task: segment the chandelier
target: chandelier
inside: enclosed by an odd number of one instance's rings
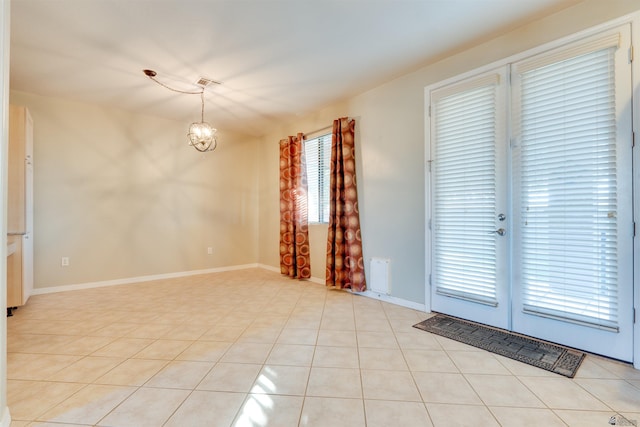
[[[201,152],[213,151],[217,146],[217,140],[216,136],[217,130],[208,123],[204,121],[204,93],[205,87],[209,84],[219,84],[221,83],[202,78],[196,84],[202,88],[198,91],[185,91],[172,88],[156,79],[157,73],[151,69],[146,69],[142,72],[152,80],[161,86],[175,92],[186,94],[199,94],[201,99],[201,116],[199,122],[191,123],[187,134],[189,145]]]

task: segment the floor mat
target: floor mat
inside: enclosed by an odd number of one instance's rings
[[[441,314],[436,315],[413,326],[414,327],[498,354],[549,371],[571,378],[574,377],[585,356],[581,351],[525,336],[516,334],[477,323]]]

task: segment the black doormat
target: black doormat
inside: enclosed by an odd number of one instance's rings
[[[585,356],[583,352],[555,344],[480,324],[441,314],[436,315],[415,325],[413,327],[426,331],[458,341],[479,348],[571,378],[574,377]]]

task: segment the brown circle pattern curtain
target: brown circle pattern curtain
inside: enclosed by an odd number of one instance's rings
[[[333,124],[330,181],[330,213],[327,248],[326,275],[326,286],[342,289],[349,288],[354,291],[361,292],[366,290],[363,253],[357,196],[354,141],[355,129],[355,120],[347,118],[339,118]]]
[[[307,180],[303,144],[303,134],[299,133],[296,137],[291,136],[280,141],[280,272],[293,278],[305,279],[311,277],[309,241],[308,233],[307,198]]]

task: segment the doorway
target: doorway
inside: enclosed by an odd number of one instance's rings
[[[431,309],[437,311],[626,361],[633,360],[633,226],[631,74],[629,55],[631,33],[628,24],[428,91],[430,110],[428,128],[430,143],[430,273]]]

